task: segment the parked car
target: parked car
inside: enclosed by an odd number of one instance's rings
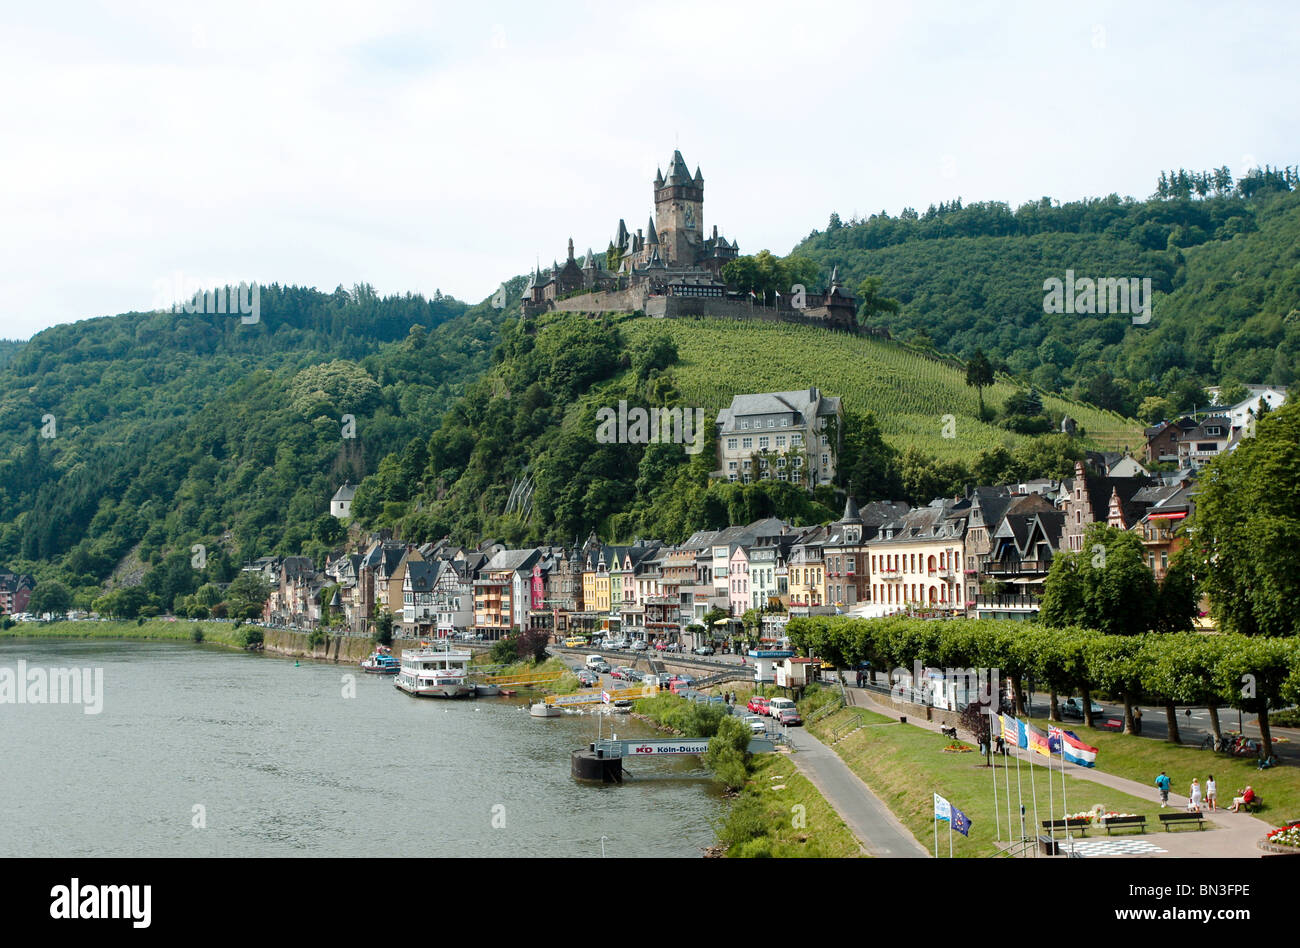
[[[747,704],[747,709],[756,714],[767,715],[770,703],[770,699],[762,696],[752,696]]]
[[[577,677],[580,683],[588,687],[593,687],[597,684],[599,680],[598,676],[590,671],[584,670],[577,673]]]
[[[796,709],[792,708],[783,708],[778,712],[777,717],[778,722],[783,726],[800,725],[803,723],[802,718]]]
[[[766,721],[761,717],[757,715],[742,718],[742,722],[747,724],[750,728],[751,732],[757,734],[766,733],[767,727]]]
[[[635,651],[647,651],[647,644],[642,640],[638,639],[633,642],[630,648]]]
[[[1081,699],[1072,697],[1066,700],[1060,707],[1060,711],[1063,717],[1083,718],[1083,708]],[[1090,700],[1091,709],[1094,716],[1105,714],[1104,708],[1094,700]]]
[[[633,673],[627,668],[621,666],[613,669],[610,673],[611,678],[626,681],[631,680],[630,675]]]
[[[611,671],[611,667],[606,661],[602,661],[589,665],[588,668],[592,671],[598,674],[607,674]]]
[[[692,649],[692,653],[699,655],[714,655],[715,651],[713,647],[709,645],[700,645],[702,646],[697,646]]]
[[[767,709],[763,712],[774,718],[778,717],[781,711],[788,709],[795,709],[795,702],[788,698],[778,697],[770,699]]]
[[[680,682],[686,685],[690,685],[694,683],[696,679],[692,676],[688,675],[672,675],[674,681]]]

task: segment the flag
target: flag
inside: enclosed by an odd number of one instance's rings
[[[608,691],[602,691],[601,695],[603,703],[609,704],[611,700],[611,697]]]
[[[1047,735],[1038,728],[1030,724],[1024,725],[1028,732],[1028,748],[1044,756],[1050,756],[1050,752]]]
[[[1018,748],[1028,748],[1028,735],[1023,724],[1016,719],[1003,714],[1002,719],[1003,734],[1007,743],[1014,743]]]
[[[1048,728],[1048,740],[1049,750],[1051,754],[1061,753],[1062,747],[1062,729],[1053,725]]]
[[[945,798],[934,792],[934,816],[936,820],[950,820],[952,815],[952,808],[949,802]]]
[[[1083,742],[1072,731],[1065,731],[1062,738],[1063,742],[1063,754],[1065,759],[1080,766],[1089,767],[1095,767],[1098,748],[1092,747]]]
[[[951,820],[950,824],[953,829],[965,836],[969,836],[969,829],[971,825],[971,820],[961,810],[954,806],[951,806]]]

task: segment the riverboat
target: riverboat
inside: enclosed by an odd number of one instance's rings
[[[471,652],[424,646],[417,650],[407,650],[403,652],[399,672],[395,680],[395,686],[406,693],[419,697],[433,697],[454,698],[474,696],[476,687],[468,681],[467,668],[472,656]]]

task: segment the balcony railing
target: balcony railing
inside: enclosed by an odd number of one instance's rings
[[[976,596],[976,608],[1028,611],[1038,611],[1040,604],[1040,597],[1024,595],[1010,595]]]
[[[1051,560],[1012,560],[996,561],[990,560],[983,564],[983,568],[986,575],[1018,575],[1030,573],[1039,573],[1044,574],[1049,571]]]

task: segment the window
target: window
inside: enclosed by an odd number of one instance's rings
[[[783,456],[777,459],[777,465],[778,469],[784,469],[786,466],[786,460]]]
[[[753,437],[747,437],[742,439],[742,449],[752,449],[753,445]]]
[[[758,438],[758,445],[759,449],[764,450],[768,449],[770,440],[768,436],[762,436]]]
[[[739,427],[743,430],[747,430],[749,428],[749,424],[748,420],[742,420]]]
[[[769,429],[775,427],[775,419],[769,418],[767,421],[767,426]]]
[[[791,435],[791,446],[801,446],[803,443],[803,435],[796,433]]]
[[[790,419],[784,416],[781,421],[782,427],[788,427],[790,424]]]
[[[820,442],[822,446],[828,446],[829,442],[828,437],[824,432],[820,436]]]
[[[733,437],[727,440],[727,446],[728,450],[736,450],[738,445],[738,439]]]
[[[728,464],[728,470],[733,471],[737,470],[737,462],[731,460]]]
[[[822,454],[821,459],[821,464],[823,469],[828,469],[829,465],[829,458],[828,454]]]
[[[782,470],[778,472],[778,479],[783,482],[788,480],[788,476],[786,471]]]
[[[743,483],[747,484],[751,483],[751,475],[747,472],[743,474]]]
[[[782,435],[780,436],[776,436],[775,444],[777,448],[785,448],[787,444],[787,440],[786,436]]]
[[[1169,557],[1167,552],[1161,551],[1161,570],[1167,570],[1168,566],[1168,561]]]
[[[793,467],[797,469],[802,468],[803,464],[803,457],[794,457],[793,460]]]

